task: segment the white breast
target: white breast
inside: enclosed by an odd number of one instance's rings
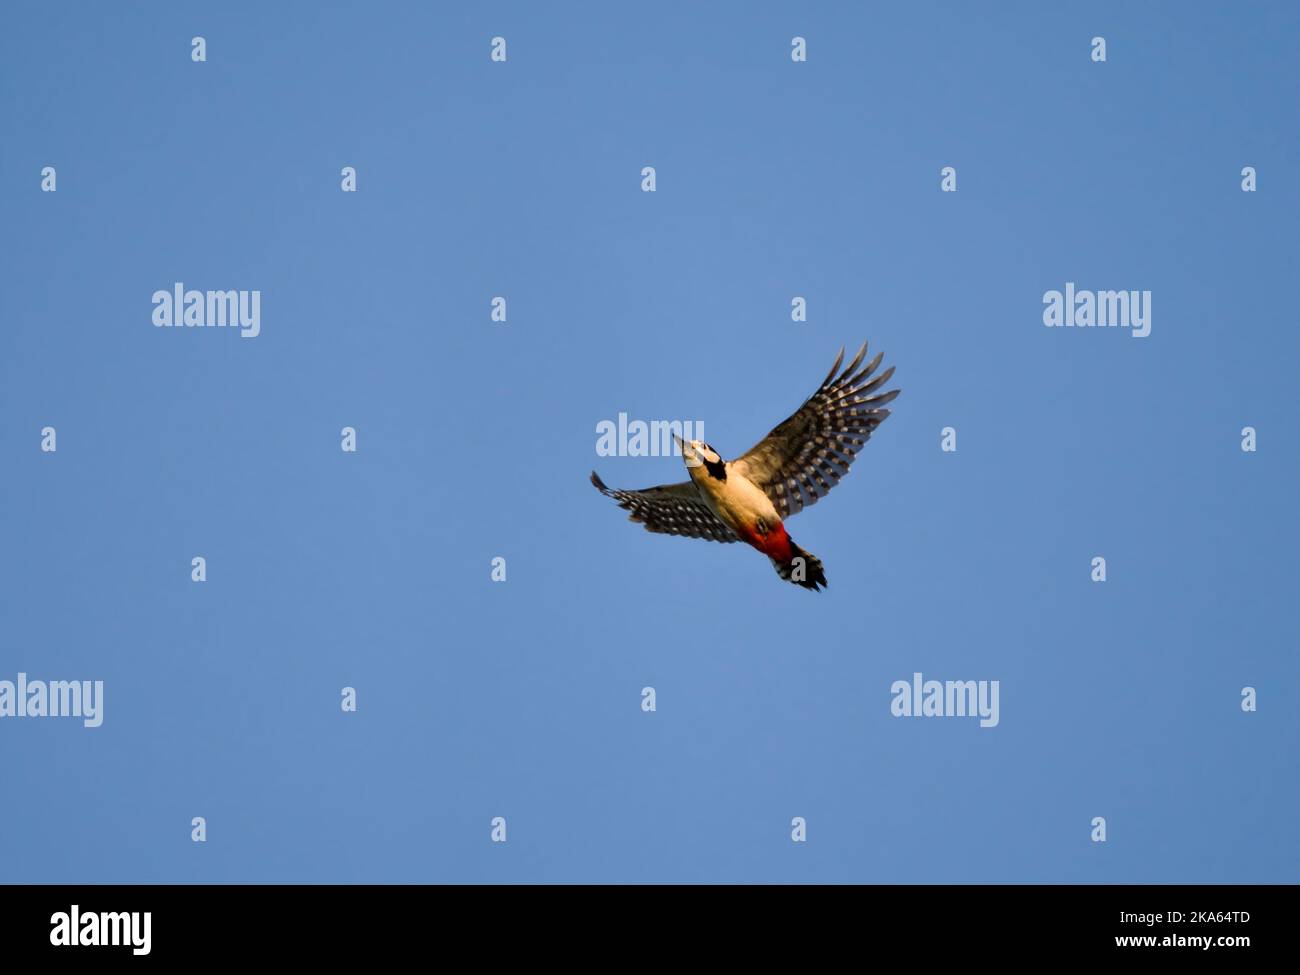
[[[726,481],[720,481],[710,476],[702,466],[691,470],[691,474],[706,502],[718,517],[735,530],[751,532],[760,518],[769,528],[778,524],[781,520],[768,496],[759,487],[737,472],[728,463]]]

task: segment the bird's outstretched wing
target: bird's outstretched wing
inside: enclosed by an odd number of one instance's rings
[[[592,484],[604,494],[617,502],[619,506],[630,512],[630,520],[642,523],[648,531],[723,542],[735,542],[739,540],[736,534],[705,505],[693,483],[689,481],[632,491],[609,489],[594,471],[591,476]]]
[[[899,394],[899,390],[875,393],[895,373],[892,367],[870,380],[883,358],[880,353],[858,372],[868,346],[865,342],[850,365],[836,377],[844,356],[843,348],[822,385],[798,410],[731,465],[765,491],[784,519],[815,503],[846,475],[852,462],[875,428],[891,414],[884,406]]]

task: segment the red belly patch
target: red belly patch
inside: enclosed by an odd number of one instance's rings
[[[779,523],[764,536],[752,529],[745,533],[745,541],[771,558],[783,562],[790,562],[793,556],[790,539],[783,525]]]

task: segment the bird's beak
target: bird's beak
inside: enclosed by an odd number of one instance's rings
[[[695,467],[700,465],[700,460],[691,447],[690,444],[674,433],[673,436],[682,454],[685,463],[688,468]]]

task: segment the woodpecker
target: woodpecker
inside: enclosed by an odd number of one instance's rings
[[[848,472],[850,466],[875,429],[891,414],[884,407],[899,395],[900,389],[877,392],[895,373],[892,366],[871,380],[882,359],[881,353],[859,369],[868,349],[865,342],[849,366],[840,372],[845,352],[843,347],[825,380],[800,408],[742,456],[725,462],[714,448],[700,440],[685,441],[675,436],[689,474],[687,481],[639,490],[610,490],[594,470],[591,483],[649,531],[728,543],[745,542],[768,557],[782,579],[816,592],[828,584],[821,560],[796,544],[786,531],[783,521],[824,497]]]

